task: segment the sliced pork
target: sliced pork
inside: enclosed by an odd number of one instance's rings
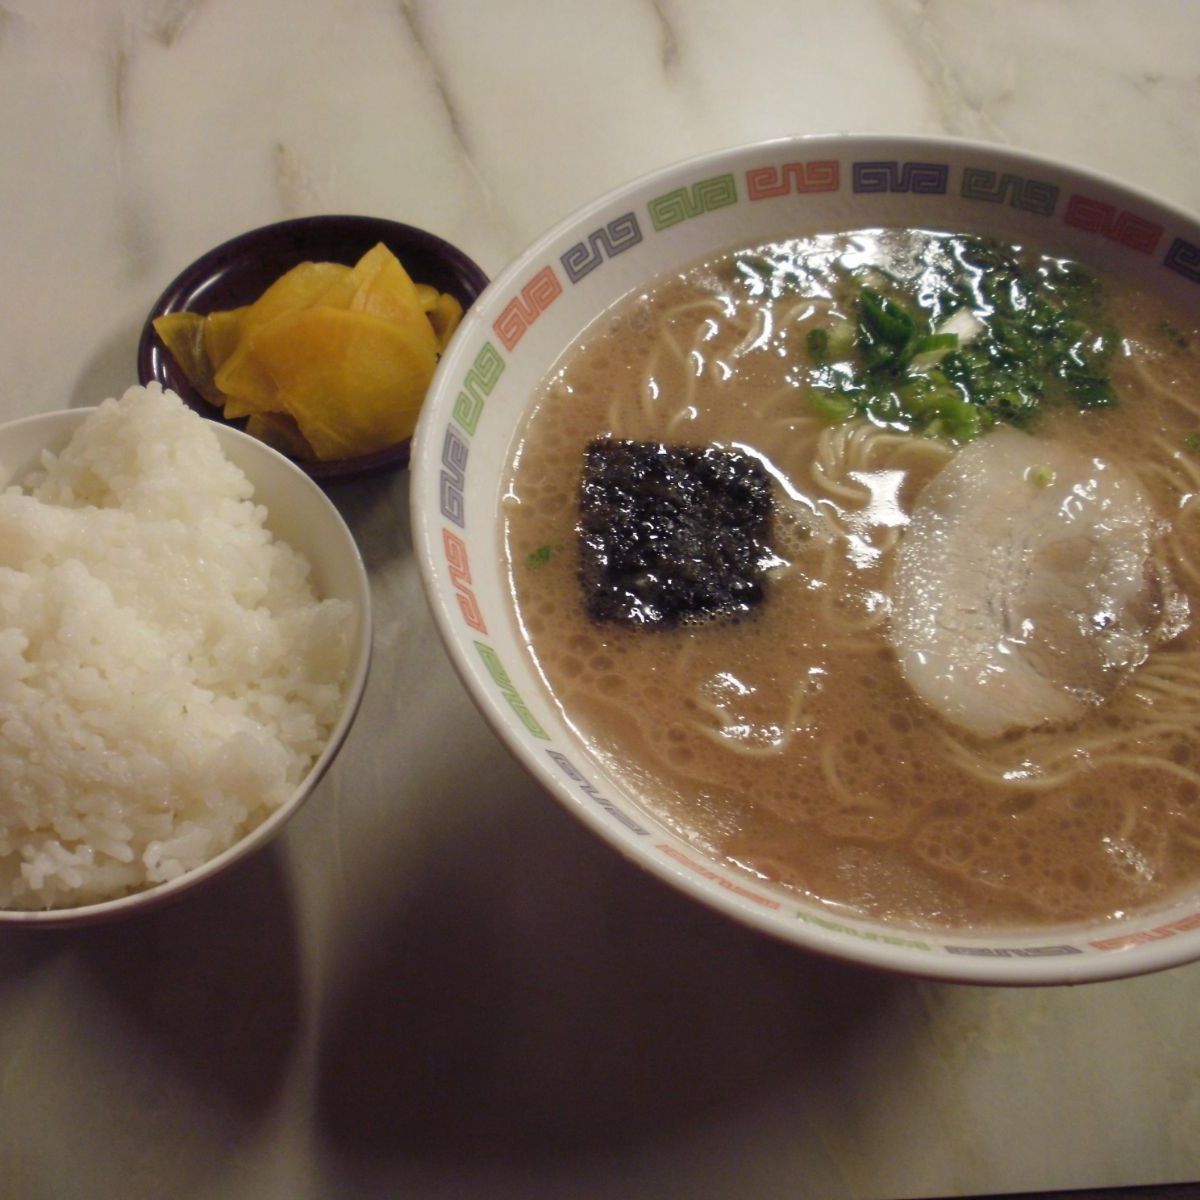
[[[964,447],[923,490],[897,550],[890,638],[903,673],[918,696],[951,722],[981,736],[1077,718],[1146,658],[1162,624],[1163,578],[1154,558],[1157,520],[1139,481],[1126,471],[1071,447],[1004,428]]]

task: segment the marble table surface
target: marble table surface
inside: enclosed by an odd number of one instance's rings
[[[704,911],[616,858],[526,778],[474,712],[433,633],[412,557],[404,472],[329,488],[360,541],[372,575],[377,618],[376,659],[361,718],[336,768],[281,838],[226,879],[149,917],[102,929],[0,936],[0,1196],[44,1198],[608,1197],[918,1197],[1163,1183],[1200,1179],[1200,965],[1090,988],[1007,991],[892,979],[809,957]],[[595,195],[655,166],[702,151],[789,133],[845,131],[946,133],[1008,143],[1112,173],[1200,210],[1200,5],[1188,0],[338,0],[0,0],[0,419],[97,401],[133,383],[135,345],[147,306],[181,266],[217,241],[271,220],[326,211],[372,213],[424,226],[460,245],[492,274],[548,225]],[[531,838],[548,870],[527,878],[520,850]]]

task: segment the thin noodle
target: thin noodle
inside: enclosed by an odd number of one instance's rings
[[[820,313],[827,315],[841,315],[837,311],[837,306],[833,300],[823,297],[814,296],[802,298],[783,311],[779,318],[778,325],[782,328],[800,321],[805,321]]]
[[[745,757],[756,758],[768,758],[784,752],[802,727],[800,720],[805,696],[809,693],[807,682],[802,679],[791,691],[783,722],[775,728],[780,729],[780,737],[766,745],[751,744],[739,739],[727,737],[728,730],[740,723],[727,715],[723,708],[702,695],[691,697],[691,703],[708,714],[720,725],[720,729],[697,722],[689,722],[690,728],[732,753]]]
[[[773,331],[772,309],[765,306],[756,315],[756,319],[749,331],[733,349],[730,353],[731,358],[739,359],[753,350],[761,349],[770,342]]]
[[[1130,368],[1137,377],[1138,386],[1160,401],[1174,406],[1200,419],[1200,403],[1193,403],[1189,401],[1187,390],[1163,381],[1153,375],[1148,365],[1141,361],[1137,355],[1126,360]]]
[[[1122,765],[1170,774],[1200,787],[1200,772],[1193,771],[1176,763],[1147,755],[1118,755],[1110,755],[1105,761],[1105,766]]]
[[[822,777],[830,793],[837,798],[840,805],[846,806],[859,800],[857,796],[850,792],[840,778],[833,755],[834,749],[832,742],[826,742],[822,749],[820,757],[820,768]]]

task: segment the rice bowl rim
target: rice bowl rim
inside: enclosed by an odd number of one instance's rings
[[[356,609],[357,622],[349,671],[338,717],[320,754],[288,798],[248,833],[209,860],[176,878],[120,897],[68,907],[31,910],[0,908],[0,928],[63,928],[101,923],[155,910],[189,890],[212,879],[272,840],[308,799],[341,750],[359,713],[369,673],[373,638],[369,580],[357,543],[336,507],[310,477],[286,457],[246,433],[229,426],[205,423],[215,434],[223,452],[246,474],[257,495],[265,472],[278,472],[305,504],[308,523],[319,529],[316,538],[334,537],[344,573],[342,590]],[[23,441],[29,448],[16,464],[16,476],[35,465],[42,450],[58,451],[97,406],[52,411],[19,418],[0,424],[0,492],[14,481],[5,464],[6,446]],[[265,527],[273,528],[270,507]]]
[[[624,857],[689,897],[752,928],[826,957],[912,977],[1005,986],[1072,984],[1132,977],[1200,959],[1200,886],[1161,909],[1146,909],[1107,926],[1094,922],[1007,931],[918,930],[832,912],[732,871],[677,836],[593,758],[578,735],[561,721],[524,661],[507,591],[497,579],[498,530],[487,543],[471,526],[500,494],[497,485],[496,445],[504,457],[534,389],[558,357],[591,323],[632,290],[708,255],[762,235],[762,218],[751,215],[730,235],[733,215],[808,204],[799,185],[774,192],[780,199],[751,206],[749,168],[769,170],[772,186],[786,184],[785,167],[840,162],[844,186],[817,200],[840,215],[836,224],[800,225],[796,232],[894,225],[940,230],[966,206],[965,164],[985,169],[1002,192],[964,221],[963,228],[984,224],[997,236],[1070,246],[1086,241],[1091,259],[1104,267],[1128,259],[1136,279],[1151,278],[1137,254],[1102,231],[1066,227],[1062,220],[1076,189],[1120,209],[1120,218],[1141,213],[1186,236],[1185,252],[1200,257],[1200,221],[1180,205],[1093,169],[997,143],[928,135],[835,133],[786,136],[713,150],[664,165],[609,190],[554,225],[507,265],[467,314],[435,376],[415,433],[411,472],[413,538],[428,602],[453,665],[475,704],[507,747],[551,796]],[[1005,189],[1014,178],[1017,185],[1058,184],[1054,226],[1039,224]],[[1200,272],[1188,257],[1182,274],[1157,286],[1194,307]],[[921,172],[931,161],[943,170],[942,196],[931,196]],[[850,189],[851,162],[873,173],[862,188]],[[466,524],[452,528],[446,510],[447,489]],[[525,721],[530,716],[550,729],[550,741],[539,741]],[[622,823],[628,818],[645,824],[652,836],[642,838]],[[778,912],[738,893],[767,893]],[[946,177],[964,180],[963,193],[946,188]],[[485,636],[472,631],[472,613],[488,629]],[[560,328],[586,308],[567,337]],[[1022,203],[1045,200],[1035,191],[1022,194]],[[453,552],[442,544],[447,533],[460,543]],[[1129,943],[1101,952],[1101,941]],[[730,179],[732,199],[719,186]],[[1072,952],[1058,956],[1058,941]]]

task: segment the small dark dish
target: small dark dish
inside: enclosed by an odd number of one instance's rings
[[[413,279],[454,295],[466,311],[489,282],[479,265],[453,245],[424,230],[385,219],[361,216],[327,215],[289,220],[251,230],[215,247],[186,267],[167,287],[149,312],[136,351],[139,383],[156,381],[180,395],[184,402],[208,419],[240,427],[245,421],[226,421],[219,409],[206,402],[192,386],[152,327],[154,318],[185,309],[203,314],[251,303],[282,274],[303,261],[327,261],[351,265],[376,244],[382,241],[401,261]],[[388,449],[349,459],[297,463],[311,476],[318,479],[345,477],[408,464],[410,447],[408,440]]]

